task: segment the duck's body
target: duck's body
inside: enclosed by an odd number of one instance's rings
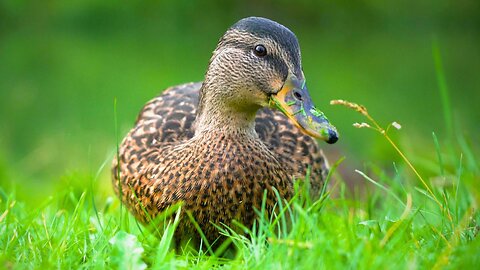
[[[190,211],[209,241],[214,241],[220,235],[213,224],[231,226],[233,220],[241,221],[245,226],[251,226],[256,216],[254,208],[260,209],[264,192],[267,189],[266,208],[270,213],[277,201],[273,189],[277,190],[281,197],[288,200],[293,194],[294,178],[303,178],[310,169],[311,195],[317,196],[327,173],[327,163],[316,141],[303,133],[287,119],[294,117],[287,113],[264,108],[260,110],[261,105],[257,105],[256,98],[263,102],[263,92],[249,91],[228,92],[232,89],[249,89],[248,85],[239,86],[228,83],[239,79],[224,76],[220,73],[223,62],[216,63],[217,70],[212,74],[208,74],[220,54],[222,40],[212,59],[204,83],[191,83],[170,88],[145,105],[138,118],[136,124],[123,141],[119,153],[120,167],[114,159],[113,176],[115,191],[133,214],[143,222],[147,222],[172,205],[183,201],[182,211]],[[188,218],[183,218],[176,232],[178,238],[199,238],[193,225],[188,222]]]

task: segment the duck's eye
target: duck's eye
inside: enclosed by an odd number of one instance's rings
[[[256,56],[261,57],[265,56],[267,54],[267,50],[264,45],[256,45],[254,49],[254,52]]]

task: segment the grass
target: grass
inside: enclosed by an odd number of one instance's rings
[[[374,124],[373,128],[386,138],[404,159],[407,165],[395,164],[393,173],[380,169],[373,164],[366,167],[368,174],[357,170],[366,180],[366,196],[358,197],[348,195],[347,186],[335,168],[342,165],[338,161],[333,167],[332,173],[336,175],[337,180],[330,188],[323,191],[320,199],[314,203],[300,195],[287,202],[279,200],[280,216],[265,217],[262,209],[258,209],[259,219],[253,228],[245,228],[246,236],[220,226],[222,233],[228,236],[237,253],[229,258],[217,256],[219,252],[214,250],[172,249],[173,233],[178,220],[178,211],[172,222],[165,224],[160,238],[136,222],[119,204],[118,200],[97,190],[106,179],[99,179],[106,163],[101,166],[97,173],[88,175],[70,175],[67,183],[90,183],[66,185],[63,190],[39,205],[32,206],[16,199],[15,192],[1,189],[0,214],[0,266],[7,269],[58,268],[94,268],[137,269],[192,268],[201,269],[222,268],[249,269],[253,268],[290,269],[309,269],[313,266],[323,269],[383,269],[388,268],[439,269],[472,268],[480,263],[480,241],[478,237],[480,216],[477,210],[480,194],[478,187],[479,169],[471,154],[463,156],[462,152],[473,152],[461,138],[457,144],[444,145],[434,136],[437,159],[433,171],[413,165],[407,156],[367,112],[365,108],[356,104],[336,101],[362,112]],[[289,213],[292,218],[289,231],[284,213]],[[428,172],[429,178],[421,176],[419,171]],[[371,127],[366,123],[355,126]]]

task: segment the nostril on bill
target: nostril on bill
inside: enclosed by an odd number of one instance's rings
[[[294,91],[293,94],[295,98],[301,101],[302,101],[302,96],[300,92],[298,91]]]

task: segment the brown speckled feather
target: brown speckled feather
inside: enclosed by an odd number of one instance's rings
[[[210,242],[220,236],[211,223],[231,225],[232,218],[241,221],[249,227],[255,219],[254,207],[260,208],[263,190],[270,190],[273,185],[285,199],[291,197],[293,190],[292,176],[303,178],[307,172],[307,168],[311,168],[311,194],[316,198],[327,173],[327,163],[316,141],[310,137],[303,134],[280,112],[264,108],[257,113],[255,128],[260,140],[254,140],[240,136],[230,138],[226,135],[220,133],[194,139],[195,120],[201,83],[191,83],[170,88],[146,104],[137,118],[136,124],[123,141],[120,148],[120,184],[122,188],[122,200],[133,214],[144,222],[148,222],[144,209],[153,217],[177,201],[184,201],[183,209],[190,210]],[[195,231],[184,217],[177,230],[177,237],[195,236]],[[117,163],[114,159],[113,178],[115,190],[118,195]],[[276,201],[274,196],[268,195],[267,200],[267,210],[271,211]]]

